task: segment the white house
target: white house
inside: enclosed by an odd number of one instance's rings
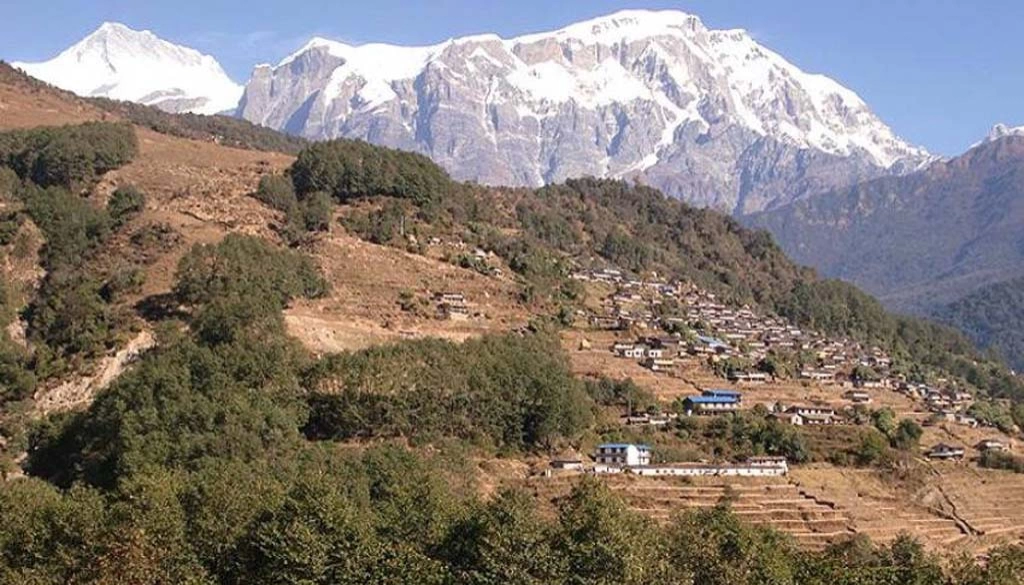
[[[936,445],[926,453],[926,457],[933,459],[960,459],[964,456],[965,452],[963,448],[940,443]]]
[[[674,368],[675,364],[674,359],[661,359],[652,357],[644,360],[643,365],[651,370],[655,372],[661,372],[670,370]]]
[[[868,404],[872,402],[871,396],[868,392],[861,390],[852,390],[843,394],[844,398],[856,404]]]
[[[814,425],[827,425],[835,423],[835,419],[836,415],[834,410],[828,407],[808,406],[793,406],[781,413],[777,413],[773,415],[776,419],[795,426]]]
[[[630,444],[622,443],[607,443],[598,446],[594,456],[595,461],[599,464],[623,466],[644,466],[650,464],[650,460],[651,452],[649,447],[645,445]]]
[[[830,383],[835,381],[835,375],[833,372],[812,370],[802,370],[799,375],[800,379],[804,379],[822,383]]]
[[[983,452],[988,451],[995,451],[1004,452],[1009,450],[1008,446],[1004,442],[994,439],[986,439],[981,441],[975,446],[978,450]]]
[[[761,372],[730,372],[728,376],[729,380],[734,382],[741,383],[759,384],[768,382],[768,374]]]
[[[719,464],[685,463],[670,465],[660,465],[635,467],[628,469],[629,473],[646,476],[683,476],[687,477],[702,476],[772,477],[784,476],[788,474],[788,464],[785,458],[769,457],[752,457],[744,463],[738,464]]]

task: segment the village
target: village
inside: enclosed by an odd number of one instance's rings
[[[893,367],[893,359],[882,349],[796,327],[782,318],[760,314],[749,306],[730,306],[711,293],[684,282],[635,278],[616,268],[575,271],[570,277],[588,287],[588,292],[605,293],[577,314],[577,328],[596,334],[610,334],[614,336],[606,348],[608,359],[630,361],[661,378],[680,378],[682,369],[695,368],[712,373],[721,383],[702,387],[697,392],[679,397],[653,411],[629,409],[620,416],[622,426],[668,428],[680,417],[704,417],[748,410],[758,403],[767,407],[769,418],[797,427],[862,424],[880,392],[903,395],[925,414],[922,424],[951,423],[974,429],[984,425],[968,412],[975,399],[972,394],[940,378],[929,384],[912,381]],[[673,464],[671,468],[650,468],[644,458],[613,461],[601,456],[601,446],[589,460],[552,461],[553,469],[611,473],[626,471],[644,474],[689,475],[785,475],[788,469],[784,459],[770,464],[763,460],[711,465],[706,462]],[[466,294],[457,290],[439,290],[429,296],[436,319],[462,322],[480,318]],[[760,389],[779,382],[823,390],[827,398],[806,402],[763,401]],[[940,442],[929,446],[921,455],[935,459],[957,459],[965,457],[966,446]],[[975,446],[980,451],[1009,449],[1008,441],[987,437]],[[487,254],[477,249],[471,256],[484,262]],[[759,399],[743,401],[745,392]],[[647,449],[641,445],[630,445],[631,449]]]
[[[803,548],[815,549],[859,533],[887,543],[908,526],[930,546],[969,545],[985,535],[1018,530],[1024,519],[1005,515],[990,520],[990,511],[1007,499],[1013,478],[993,477],[972,501],[966,483],[989,452],[1013,458],[1016,436],[992,427],[973,415],[976,399],[967,387],[940,377],[927,377],[879,348],[792,325],[789,320],[723,299],[694,285],[610,269],[578,270],[571,275],[585,293],[571,323],[559,333],[574,373],[584,380],[629,380],[655,399],[603,407],[599,433],[573,448],[565,447],[531,464],[525,480],[540,498],[557,498],[580,476],[595,476],[625,498],[630,508],[656,520],[667,520],[680,510],[708,507],[725,500],[745,521],[774,527],[794,537]],[[924,428],[921,441],[906,453],[921,469],[940,468],[942,480],[918,497],[906,499],[853,463],[832,463],[828,450],[853,445],[861,434],[874,431],[874,414],[890,410],[897,419],[911,419]],[[774,449],[740,449],[719,454],[686,438],[686,429],[703,428],[736,415],[786,428],[818,447],[814,460],[788,458]],[[449,281],[436,288],[427,287],[415,297],[418,317],[427,317],[446,330],[461,331],[490,326],[493,296]],[[482,263],[476,272],[495,283],[505,280],[482,265],[501,263],[475,250],[464,255]],[[926,503],[943,492],[955,501],[937,508]],[[847,491],[846,485],[860,485],[859,491]]]
[[[869,347],[850,339],[832,338],[815,331],[797,328],[782,318],[760,314],[748,306],[731,307],[711,294],[687,283],[631,277],[616,267],[574,272],[571,278],[606,293],[579,315],[589,331],[615,334],[614,340],[606,347],[610,358],[634,362],[659,377],[682,377],[680,371],[697,367],[715,374],[722,384],[702,387],[697,392],[676,398],[668,406],[651,412],[631,410],[622,414],[621,423],[628,426],[669,427],[679,417],[706,417],[750,409],[755,403],[767,407],[767,416],[787,425],[804,426],[863,424],[879,393],[904,396],[922,416],[922,424],[951,423],[974,429],[984,425],[968,413],[975,399],[971,393],[940,378],[929,384],[913,381],[893,367],[893,358],[878,347]],[[734,475],[786,474],[786,460],[770,465],[760,460],[714,466],[703,462],[653,469],[646,463],[624,463],[618,466],[636,473]],[[826,398],[805,402],[765,401],[760,388],[779,383],[819,389]],[[937,460],[964,458],[966,446],[935,442],[920,455]],[[1009,450],[1009,441],[987,437],[973,446],[978,452]],[[599,445],[589,469],[596,473],[614,472]],[[744,402],[744,393],[758,398]],[[644,452],[644,445],[629,445]]]

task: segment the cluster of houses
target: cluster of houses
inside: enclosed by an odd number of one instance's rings
[[[585,313],[589,324],[594,329],[638,332],[635,340],[615,342],[610,349],[616,357],[635,361],[655,372],[672,374],[681,361],[691,359],[714,364],[729,360],[723,370],[730,381],[741,387],[773,382],[772,374],[754,369],[736,369],[735,364],[758,364],[779,351],[796,356],[801,366],[793,375],[808,384],[837,387],[846,401],[854,405],[870,405],[874,389],[900,392],[922,403],[938,419],[975,427],[980,423],[967,413],[974,396],[939,379],[938,385],[912,384],[893,372],[891,357],[878,347],[872,347],[847,339],[837,339],[791,325],[783,319],[760,315],[749,307],[731,307],[719,301],[714,295],[684,283],[634,279],[615,267],[576,272],[574,279],[607,284],[615,291],[603,300],[601,309]],[[613,451],[595,453],[596,464],[607,473],[629,468],[633,473],[680,475],[751,473],[748,466],[737,466],[747,471],[732,470],[730,466],[705,466],[697,464],[651,468],[649,450],[641,446],[606,445]],[[630,414],[624,417],[626,424],[665,426],[678,416],[706,416],[742,410],[744,397],[738,390],[706,389],[699,395],[685,397],[674,414]],[[770,416],[784,423],[798,426],[839,424],[846,421],[845,414],[825,405],[794,405],[774,408]],[[940,443],[924,454],[932,459],[958,459],[964,457],[964,448]],[[987,440],[975,446],[978,451],[1005,450],[1008,446],[996,440]]]
[[[788,473],[788,463],[784,457],[764,456],[751,457],[742,463],[724,463],[720,464],[698,463],[652,464],[651,449],[648,445],[626,443],[607,443],[598,445],[592,456],[593,464],[585,463],[579,456],[557,458],[551,461],[551,467],[556,470],[583,471],[598,474],[610,474],[627,473],[646,476],[731,476],[760,477],[783,476]]]
[[[635,360],[655,372],[671,372],[677,363],[677,359],[686,356],[685,346],[680,338],[668,335],[642,337],[634,342],[616,342],[612,347],[612,351],[617,357]]]
[[[739,410],[742,406],[743,394],[735,390],[723,389],[709,389],[696,396],[689,396],[682,399],[682,409],[685,416],[704,415],[715,415]],[[796,426],[837,424],[845,420],[833,408],[819,405],[794,405],[786,407],[777,404],[776,410],[769,415],[781,422]]]
[[[798,372],[799,379],[826,385],[835,384],[850,388],[864,389],[890,387],[896,383],[890,376],[891,358],[877,347],[866,347],[854,341],[832,339],[813,331],[802,330],[780,318],[761,315],[747,306],[731,307],[719,301],[713,294],[679,282],[651,281],[627,278],[619,269],[609,268],[573,273],[574,279],[615,285],[615,292],[602,301],[602,311],[586,314],[591,328],[606,330],[671,331],[677,329],[695,330],[698,334],[685,338],[654,333],[642,336],[632,342],[617,343],[612,349],[616,356],[636,360],[655,371],[671,371],[677,359],[695,357],[714,362],[735,358],[756,365],[774,351],[787,351],[800,354],[813,363]],[[730,370],[729,381],[747,384],[771,382],[769,373],[753,370]],[[873,375],[856,377],[851,374],[859,366]],[[673,311],[662,310],[669,301],[673,304]]]
[[[913,384],[901,383],[894,390],[901,393],[915,400],[922,402],[927,410],[933,415],[933,419],[959,424],[974,428],[979,426],[980,422],[974,417],[968,414],[968,410],[974,402],[974,397],[971,393],[952,387],[937,387],[924,384]],[[945,379],[938,382],[945,383]]]

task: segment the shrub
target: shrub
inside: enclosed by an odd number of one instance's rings
[[[331,200],[330,195],[322,191],[318,191],[307,196],[300,205],[302,216],[302,221],[306,230],[311,231],[325,231],[328,229],[333,208],[333,204]]]
[[[107,211],[111,218],[115,226],[119,226],[127,222],[129,218],[145,209],[146,196],[133,185],[126,185],[117,188],[112,194],[107,204]]]
[[[986,450],[981,455],[979,461],[979,465],[987,468],[1008,470],[1017,473],[1024,473],[1024,458],[1007,453],[993,450]]]
[[[291,212],[298,202],[293,184],[289,178],[281,175],[264,175],[260,180],[255,196],[258,200],[279,211],[287,213]]]

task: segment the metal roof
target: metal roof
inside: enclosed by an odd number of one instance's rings
[[[700,404],[723,403],[737,403],[738,401],[737,397],[733,396],[713,396],[703,395],[701,396],[689,396],[684,400],[694,403]]]
[[[739,397],[743,394],[739,391],[728,389],[707,389],[703,391],[703,396],[715,396],[726,397],[730,396]]]

